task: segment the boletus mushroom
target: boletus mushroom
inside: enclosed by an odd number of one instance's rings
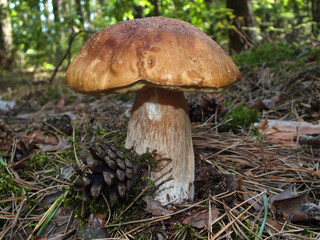
[[[187,91],[206,92],[220,92],[241,78],[238,68],[219,46],[215,41],[194,26],[181,20],[162,17],[152,17],[121,22],[101,30],[92,36],[82,48],[69,66],[66,75],[66,83],[72,88],[80,92],[97,95],[113,93],[122,94],[135,91],[136,95],[133,105],[129,122],[126,140],[126,148],[132,148],[139,154],[156,151],[158,158],[157,166],[153,169],[151,178],[162,183],[155,194],[155,198],[163,204],[172,203],[180,203],[186,200],[192,200],[194,193],[194,179],[195,169],[191,130],[186,101],[183,92]]]

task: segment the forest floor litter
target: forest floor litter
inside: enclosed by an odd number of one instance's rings
[[[291,67],[290,62],[284,63],[281,71],[262,66],[244,74],[242,80],[220,95],[206,94],[186,94],[193,123],[193,141],[196,159],[195,198],[193,202],[178,205],[162,206],[147,196],[155,189],[146,177],[153,161],[142,164],[142,178],[135,185],[132,195],[125,200],[120,200],[114,207],[110,206],[109,199],[102,190],[100,197],[95,199],[88,195],[86,203],[82,200],[83,188],[76,191],[74,184],[82,178],[75,171],[70,158],[82,169],[86,168],[81,152],[88,153],[90,146],[100,142],[122,146],[132,102],[133,95],[100,97],[92,97],[74,93],[61,85],[57,87],[37,86],[23,91],[6,93],[2,96],[15,103],[12,109],[0,112],[0,149],[2,154],[0,158],[2,185],[0,192],[0,239],[166,239],[320,239],[320,210],[319,205],[320,173],[319,169],[320,151],[320,91],[320,68],[315,60],[298,69]],[[259,120],[253,125],[231,131],[232,118],[225,118],[232,106],[239,104],[259,111]]]

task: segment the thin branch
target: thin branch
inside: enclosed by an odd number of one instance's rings
[[[59,69],[63,62],[67,57],[70,53],[71,51],[72,45],[75,39],[79,34],[84,33],[92,33],[90,34],[94,33],[90,31],[80,31],[75,33],[72,31],[71,35],[70,35],[68,48],[66,52],[56,67],[49,81],[50,86],[52,84],[55,77]]]

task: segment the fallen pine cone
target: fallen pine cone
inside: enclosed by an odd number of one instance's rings
[[[5,123],[0,123],[0,150],[3,151],[10,151],[11,149],[14,138],[14,133],[3,124]]]
[[[75,170],[82,178],[81,186],[85,188],[85,194],[84,199],[87,199],[89,194],[94,198],[98,198],[103,192],[107,195],[110,205],[113,206],[120,200],[129,198],[129,194],[140,175],[140,166],[133,161],[137,156],[127,149],[119,148],[113,145],[106,144],[101,142],[98,144],[90,147],[90,153],[81,158],[87,169],[88,170],[81,170],[79,166],[75,165],[73,166]]]

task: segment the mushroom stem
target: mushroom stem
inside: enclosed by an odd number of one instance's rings
[[[152,170],[151,177],[154,180],[161,178],[156,183],[163,183],[159,187],[155,194],[155,199],[159,200],[162,204],[175,203],[180,203],[186,200],[193,200],[194,194],[194,155],[192,142],[191,127],[185,98],[182,92],[169,91],[164,89],[150,88],[136,93],[136,97],[132,109],[131,116],[128,127],[126,142],[126,148],[132,148],[139,154],[156,151],[157,159],[156,167]]]

